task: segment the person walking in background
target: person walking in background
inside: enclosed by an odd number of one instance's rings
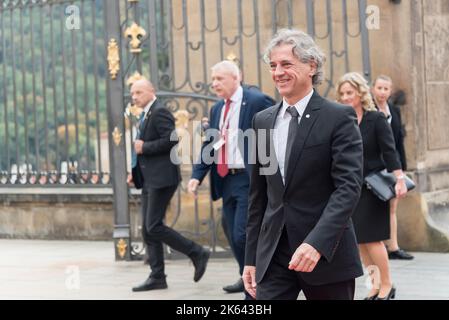
[[[131,86],[131,95],[134,105],[143,111],[139,126],[139,132],[134,144],[134,150],[137,156],[137,160],[132,170],[132,176],[128,179],[128,183],[136,182],[136,186],[142,186],[142,208],[143,224],[142,228],[143,238],[148,250],[151,272],[146,281],[132,289],[135,292],[167,288],[163,248],[163,243],[186,255],[192,260],[195,270],[193,280],[196,282],[200,280],[205,272],[210,252],[194,242],[184,237],[176,231],[165,225],[164,220],[167,207],[179,184],[181,179],[179,166],[173,163],[170,158],[171,149],[179,142],[169,139],[175,130],[175,123],[173,115],[157,100],[153,85],[147,80],[138,80]]]
[[[373,83],[371,91],[378,110],[384,113],[391,127],[393,133],[395,145],[401,164],[402,170],[407,170],[406,158],[404,144],[404,133],[400,109],[399,107],[388,101],[392,93],[392,81],[390,77],[383,75],[379,75]],[[414,257],[403,250],[398,246],[397,227],[397,216],[398,198],[394,198],[390,200],[390,229],[391,235],[389,240],[385,241],[385,243],[389,252],[388,255],[390,259],[412,260]]]
[[[251,173],[245,264],[243,275],[246,290],[257,299],[281,299],[296,300],[302,290],[308,300],[354,300],[355,279],[363,274],[351,216],[359,197],[362,183],[362,141],[353,109],[327,100],[321,97],[314,88],[323,80],[323,68],[325,56],[310,36],[301,31],[284,29],[274,36],[265,52],[265,61],[269,63],[273,81],[282,99],[278,104],[255,115],[253,125],[256,132],[258,152]]]
[[[211,196],[213,200],[223,199],[223,213],[222,217],[224,229],[233,253],[239,265],[239,275],[243,273],[246,237],[246,230],[248,203],[249,177],[248,170],[248,144],[239,145],[240,134],[250,128],[254,114],[274,104],[274,100],[255,89],[249,89],[241,85],[240,71],[236,64],[230,61],[221,61],[212,67],[212,88],[222,100],[216,103],[211,109],[209,127],[220,131],[220,137],[224,143],[212,151],[212,155],[218,159],[209,165],[201,158],[199,164],[194,165],[191,179],[188,184],[188,190],[195,196],[198,187],[210,170],[211,177]],[[245,292],[241,277],[236,283],[223,288],[227,293]],[[202,146],[201,155],[204,149],[211,144],[215,145],[219,142],[207,140]]]
[[[341,103],[352,106],[355,110],[363,141],[363,149],[364,177],[371,173],[386,169],[393,172],[397,180],[395,187],[397,197],[403,197],[407,191],[405,180],[396,151],[392,131],[383,113],[377,112],[367,82],[360,74],[353,72],[344,75],[337,83],[337,100]],[[355,230],[363,263],[369,272],[374,284],[369,294],[365,299],[370,300],[389,300],[395,298],[396,290],[391,280],[387,250],[382,241],[390,239],[390,223],[389,204],[379,199],[364,184],[353,218]],[[380,283],[376,283],[377,276],[380,272]]]

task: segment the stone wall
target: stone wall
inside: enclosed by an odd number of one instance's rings
[[[417,190],[412,192],[406,199],[400,202],[398,216],[398,233],[400,245],[411,250],[440,251],[449,251],[449,133],[448,129],[449,109],[447,102],[449,98],[449,39],[448,35],[449,25],[449,2],[444,0],[403,1],[398,5],[392,5],[385,1],[368,1],[381,7],[381,29],[377,31],[370,31],[370,38],[372,57],[372,66],[374,75],[382,73],[392,76],[396,89],[404,89],[407,95],[407,104],[401,108],[406,131],[406,150],[409,170],[417,183]]]
[[[51,188],[43,190],[38,188],[0,188],[0,238],[64,240],[111,240],[114,226],[114,213],[112,189],[108,188],[73,188]],[[198,213],[195,217],[195,202],[182,185],[178,192],[173,198],[167,211],[166,223],[187,236],[203,244],[212,244],[215,240],[217,246],[228,247],[221,225],[221,212],[218,203],[212,205],[212,212],[209,196],[207,178],[199,193],[200,197],[197,203]],[[133,189],[129,199],[131,234],[132,239],[141,242],[141,232],[140,193]],[[214,219],[215,229],[210,227]],[[184,185],[188,177],[184,176]]]
[[[53,189],[43,194],[37,191],[33,194],[27,194],[22,191],[14,193],[10,189],[8,193],[0,193],[0,238],[39,239],[82,240],[111,240],[112,236],[114,218],[112,190],[93,190],[87,194],[64,194],[64,190]],[[137,211],[133,207],[131,219],[134,223],[133,229],[134,233],[133,237],[139,237],[137,224],[140,220]]]

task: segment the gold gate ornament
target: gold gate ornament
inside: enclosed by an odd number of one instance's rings
[[[130,52],[133,53],[139,53],[143,50],[140,48],[141,42],[140,38],[145,36],[146,34],[146,30],[141,27],[134,22],[131,26],[126,29],[124,33],[124,36],[131,39],[130,43],[131,47]]]
[[[124,239],[120,239],[117,244],[117,248],[119,256],[123,259],[125,257],[127,245],[126,241]]]
[[[119,48],[117,42],[113,37],[109,42],[108,47],[108,57],[107,57],[110,75],[112,80],[116,80],[118,72],[120,69],[120,63]]]
[[[119,127],[115,127],[114,131],[112,133],[113,140],[117,147],[120,145],[122,137],[122,134],[118,128]]]

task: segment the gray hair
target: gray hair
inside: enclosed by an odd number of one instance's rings
[[[266,48],[264,54],[264,61],[269,64],[271,52],[275,47],[287,44],[293,46],[293,53],[302,63],[306,63],[314,62],[316,65],[316,72],[312,79],[312,85],[319,85],[324,79],[324,74],[323,67],[326,60],[325,54],[322,51],[316,44],[312,38],[307,34],[299,30],[289,29],[281,29],[272,39]]]
[[[216,64],[211,68],[212,72],[216,71],[219,69],[221,69],[229,72],[234,76],[240,79],[240,70],[236,64],[235,63],[228,60],[224,60],[224,61],[219,62]]]

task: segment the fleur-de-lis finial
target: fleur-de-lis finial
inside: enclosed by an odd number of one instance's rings
[[[140,39],[146,35],[146,30],[141,27],[134,22],[131,26],[126,29],[124,33],[125,37],[129,38],[131,39],[130,43],[131,47],[130,52],[133,53],[139,53],[143,50],[140,47],[141,43]]]
[[[126,83],[128,86],[132,86],[134,82],[135,82],[142,79],[147,79],[137,71],[133,74],[133,75],[128,78]]]
[[[226,60],[233,62],[236,64],[238,64],[238,60],[237,56],[234,54],[235,53],[231,51],[228,55],[227,54]]]

